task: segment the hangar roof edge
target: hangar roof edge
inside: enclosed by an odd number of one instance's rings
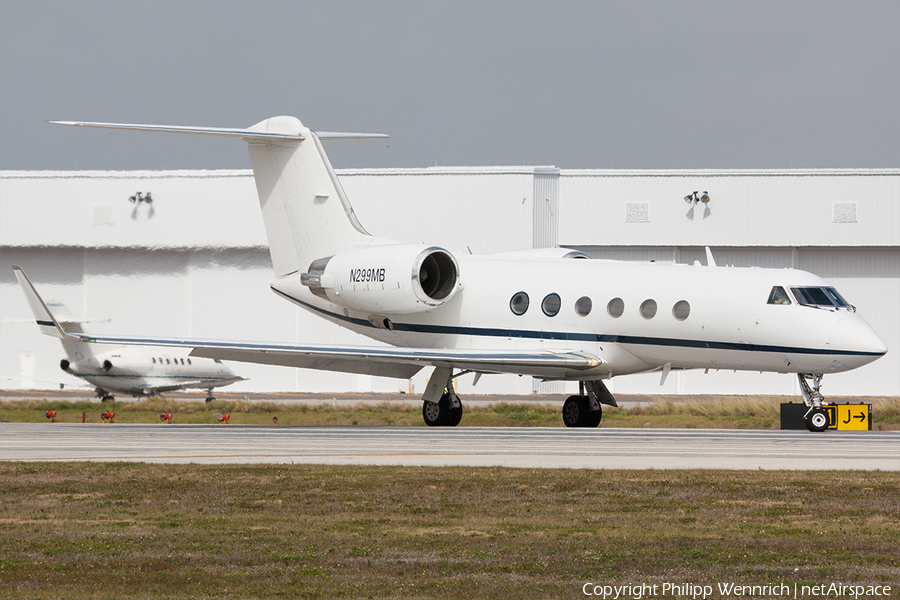
[[[334,169],[338,175],[351,176],[407,175],[500,174],[513,174],[528,175],[558,172],[561,176],[574,177],[668,177],[691,176],[717,177],[840,176],[900,176],[900,168],[768,169],[560,169],[550,166],[467,166],[443,167],[417,168],[354,168]],[[235,178],[251,177],[251,169],[223,169],[219,170],[149,170],[109,171],[88,170],[84,171],[32,171],[0,170],[0,179],[75,178],[133,179],[138,178]]]

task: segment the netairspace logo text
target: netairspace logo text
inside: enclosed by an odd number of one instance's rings
[[[810,585],[796,583],[792,584],[742,585],[727,583],[719,583],[714,586],[709,584],[677,583],[619,585],[605,585],[586,582],[582,588],[583,595],[611,600],[638,600],[662,597],[687,598],[694,600],[702,600],[711,597],[716,591],[719,597],[779,597],[799,599],[804,598],[873,598],[891,596],[892,586],[868,585],[848,585],[837,583]]]

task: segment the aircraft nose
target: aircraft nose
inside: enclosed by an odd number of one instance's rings
[[[829,340],[829,345],[832,349],[853,353],[843,355],[838,358],[839,362],[849,368],[855,368],[872,362],[887,353],[888,349],[885,343],[880,337],[862,317],[857,316],[843,319],[836,323],[832,329]]]

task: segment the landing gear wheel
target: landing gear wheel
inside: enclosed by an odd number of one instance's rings
[[[205,400],[206,404],[215,400],[215,397],[213,396],[207,396],[207,398]]]
[[[458,408],[450,408],[450,412],[448,420],[446,424],[448,426],[457,426],[461,420],[463,413],[463,407],[461,401]]]
[[[829,425],[829,417],[825,410],[821,408],[815,408],[806,416],[805,421],[807,429],[812,432],[823,432],[827,430]]]
[[[433,402],[427,401],[423,402],[423,418],[427,426],[444,426],[448,424],[451,416],[450,402],[447,394],[444,394],[439,402]],[[461,418],[461,409],[459,415]]]
[[[587,413],[587,427],[595,428],[599,426],[602,419],[602,409],[595,411],[591,411]]]
[[[585,426],[585,418],[587,414],[587,404],[586,399],[582,396],[570,396],[565,402],[563,407],[562,414],[564,422],[567,427],[581,427]]]

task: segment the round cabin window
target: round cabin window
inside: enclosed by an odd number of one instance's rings
[[[625,307],[624,302],[621,298],[613,298],[608,304],[607,308],[608,314],[614,318],[620,318],[624,312]]]
[[[517,315],[523,315],[527,310],[529,306],[529,296],[524,292],[517,292],[512,298],[510,302],[510,308],[513,313]]]
[[[561,307],[561,300],[558,294],[552,293],[546,296],[542,302],[542,310],[545,315],[552,317],[557,315]]]
[[[679,321],[683,321],[689,317],[690,313],[690,305],[686,300],[681,300],[674,305],[672,312],[675,319]]]
[[[578,315],[583,317],[589,315],[592,309],[592,300],[588,297],[585,296],[578,299],[575,304],[575,311]]]

